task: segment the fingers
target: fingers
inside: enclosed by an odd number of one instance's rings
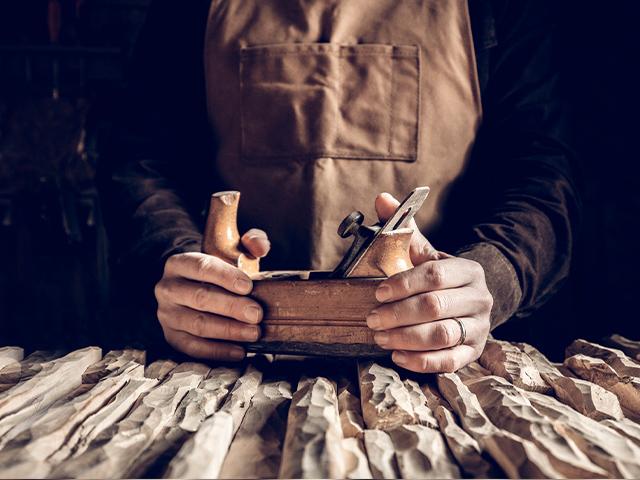
[[[485,297],[484,291],[470,287],[457,288],[435,291],[420,294],[395,302],[383,304],[372,311],[367,317],[367,325],[374,330],[387,330],[399,327],[431,322],[454,317],[472,316],[489,312],[491,307],[489,297]]]
[[[389,219],[393,214],[397,208],[401,203],[390,194],[386,192],[378,194],[375,200],[375,207],[379,220],[383,222]]]
[[[484,280],[484,271],[481,265],[474,261],[456,257],[449,257],[441,260],[429,261],[414,268],[397,274],[382,282],[376,291],[376,299],[381,302],[391,302],[424,292],[455,288],[469,285],[478,280]]]
[[[249,342],[256,341],[260,335],[260,329],[255,325],[262,320],[263,312],[259,304],[245,295],[251,292],[253,285],[251,279],[242,271],[214,256],[198,253],[186,253],[172,256],[166,262],[163,277],[156,285],[155,293],[158,301],[158,318],[162,326],[167,342],[176,349],[195,358],[214,360],[226,360],[237,361],[244,358],[246,352],[241,346],[226,342],[208,340],[212,338],[226,340]],[[256,256],[261,256],[268,251],[268,241],[263,232],[249,231],[245,236],[249,251]]]
[[[408,370],[420,373],[428,373],[447,372],[452,373],[478,358],[480,354],[480,350],[468,345],[460,345],[453,348],[442,350],[419,352],[404,351],[402,350],[393,352],[392,359],[396,364]]]
[[[178,331],[165,327],[165,338],[172,347],[192,357],[207,360],[236,361],[242,360],[245,356],[245,350],[240,346],[228,343],[208,340],[194,336],[186,332]]]
[[[245,323],[257,324],[262,320],[263,312],[261,306],[249,297],[233,295],[220,288],[210,284],[193,282],[182,278],[169,278],[157,284],[156,289],[156,295],[159,305],[168,304],[178,304],[202,312],[212,313],[232,318]]]
[[[462,338],[462,330],[456,320],[451,318],[434,322],[398,328],[385,331],[376,332],[374,336],[375,342],[381,347],[388,350],[428,351],[445,349],[457,346]],[[467,343],[472,344],[474,338],[482,338],[485,333],[481,323],[470,317],[458,318],[465,325]]]
[[[234,320],[184,307],[162,307],[158,309],[157,316],[162,325],[173,330],[185,332],[197,337],[225,340],[248,342],[252,342],[257,341],[260,335],[260,327],[253,325],[248,325]]]
[[[267,235],[264,231],[257,229],[251,229],[244,234],[241,238],[241,243],[253,257],[260,258],[266,256],[270,249],[270,242],[268,239]]]
[[[251,292],[253,284],[250,278],[243,272],[239,269],[214,256],[193,252],[170,256],[165,265],[164,277],[182,277],[197,281],[210,283],[221,287],[233,293],[241,295],[245,295]]]
[[[408,227],[413,229],[413,233],[410,245],[410,257],[413,264],[418,265],[428,260],[439,258],[438,252],[422,234],[418,228],[416,223],[413,219],[409,222]],[[380,221],[386,221],[391,217],[401,203],[390,194],[385,192],[378,195],[375,201],[375,208]]]

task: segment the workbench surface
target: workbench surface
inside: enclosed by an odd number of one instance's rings
[[[144,351],[128,349],[103,353],[100,348],[90,347],[72,352],[24,352],[18,347],[0,347],[0,478],[107,478],[137,477],[200,478],[324,478],[595,477],[640,478],[640,343],[614,335],[606,342],[615,349],[577,339],[568,347],[564,364],[552,364],[533,346],[490,340],[480,361],[452,374],[414,375],[382,361],[256,356],[239,365],[214,365],[166,360],[147,361]]]

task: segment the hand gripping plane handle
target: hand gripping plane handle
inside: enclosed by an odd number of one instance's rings
[[[354,237],[352,245],[331,275],[334,278],[371,277],[390,276],[409,269],[413,267],[410,257],[409,251],[412,234],[412,229],[405,227],[418,211],[429,194],[429,187],[424,186],[415,188],[400,204],[395,211],[384,224],[381,223],[369,226],[363,224],[364,216],[360,211],[354,211],[343,220],[338,229],[338,234],[343,238]]]
[[[202,244],[202,252],[211,255],[215,256],[240,269],[249,275],[259,273],[259,259],[253,257],[242,249],[237,223],[237,215],[239,202],[241,194],[237,191],[223,191],[212,194]]]

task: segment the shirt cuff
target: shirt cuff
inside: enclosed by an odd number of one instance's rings
[[[515,314],[519,307],[522,296],[522,290],[514,268],[510,262],[498,248],[489,243],[477,243],[463,248],[457,252],[457,256],[478,262],[484,269],[487,286],[493,298],[493,307],[491,313],[491,329],[495,328],[506,321]]]

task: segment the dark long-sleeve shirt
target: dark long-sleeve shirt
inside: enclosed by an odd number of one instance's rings
[[[572,177],[572,157],[567,145],[567,120],[558,83],[553,41],[553,18],[545,1],[528,2],[469,0],[484,116],[466,175],[453,187],[443,230],[431,239],[436,247],[480,262],[485,270],[488,286],[495,299],[491,318],[494,327],[514,315],[524,315],[538,307],[557,290],[569,271],[573,233],[580,205]],[[203,213],[212,189],[207,177],[215,150],[215,141],[207,120],[204,77],[203,50],[209,0],[182,2],[155,0],[133,61],[129,89],[116,109],[118,113],[111,133],[102,137],[103,160],[99,170],[99,181],[116,268],[128,273],[121,277],[143,297],[153,298],[153,284],[159,279],[165,259],[175,253],[200,250]]]

